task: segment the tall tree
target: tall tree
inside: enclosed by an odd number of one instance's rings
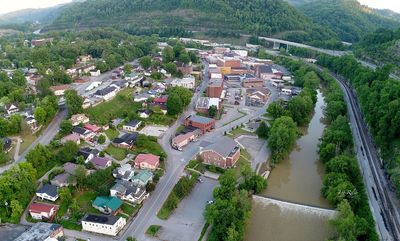
[[[274,121],[271,127],[269,137],[268,145],[271,150],[272,154],[272,163],[276,163],[285,158],[287,154],[291,151],[295,144],[297,137],[297,127],[295,123],[291,117],[286,116],[282,116]]]
[[[75,90],[69,90],[65,91],[66,104],[68,108],[68,112],[70,116],[75,114],[82,113],[83,111],[83,106],[82,108],[83,103],[83,99],[80,95],[79,96]]]
[[[146,56],[142,57],[139,61],[140,65],[146,70],[151,67],[152,63],[152,60],[150,56]]]

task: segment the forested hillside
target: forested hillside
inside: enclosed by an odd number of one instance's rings
[[[305,15],[312,19],[316,23],[329,28],[339,35],[339,36],[343,41],[352,42],[357,42],[367,33],[375,30],[379,28],[386,28],[393,29],[398,27],[400,23],[387,17],[383,17],[375,12],[375,10],[361,5],[357,0],[318,0],[300,6],[299,9],[303,11]]]
[[[161,29],[174,28],[202,31],[206,32],[210,30],[224,32],[248,33],[268,36],[276,34],[284,38],[305,42],[313,40],[327,40],[337,37],[334,33],[314,24],[300,12],[286,2],[278,0],[254,0],[250,1],[232,0],[155,0],[151,1],[131,0],[122,0],[118,1],[108,0],[89,0],[85,2],[72,4],[47,29],[74,28],[83,28],[101,26],[115,26],[129,33],[137,34],[157,32]]]
[[[27,22],[35,22],[37,21],[41,23],[48,23],[52,21],[58,17],[63,10],[63,5],[59,5],[52,7],[48,8],[36,9],[25,9],[9,13],[2,15],[0,15],[0,25],[11,24],[19,24]]]
[[[365,59],[378,65],[387,64],[391,64],[395,72],[400,72],[400,27],[398,30],[394,31],[386,29],[379,29],[374,32],[367,35],[355,46],[354,51],[355,55],[360,58]]]

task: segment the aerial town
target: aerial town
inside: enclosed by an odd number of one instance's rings
[[[16,0],[0,11],[0,241],[7,241],[193,241],[322,241],[357,241],[400,240],[400,124],[399,12],[376,9],[359,0],[317,0],[203,1],[185,0],[139,1],[89,0],[46,3],[39,1],[31,8],[30,1]]]

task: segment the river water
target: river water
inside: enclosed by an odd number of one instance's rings
[[[323,108],[325,104],[322,94],[318,91],[318,99],[314,110],[315,112],[309,125],[303,136],[297,141],[297,145],[288,158],[277,165],[272,171],[268,179],[268,187],[260,196],[268,197],[291,202],[315,206],[325,208],[330,208],[329,204],[320,194],[324,172],[324,168],[318,159],[318,144],[323,132],[325,126],[322,122],[323,112]],[[296,209],[284,208],[274,204],[253,200],[253,205],[252,216],[246,234],[246,241],[289,241],[293,240],[300,241],[319,241],[327,239],[331,236],[333,231],[327,222],[330,217]]]

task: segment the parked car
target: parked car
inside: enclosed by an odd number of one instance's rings
[[[212,200],[208,200],[210,201],[207,201],[208,206],[209,205],[214,204],[214,201]]]
[[[205,181],[203,179],[199,177],[197,180],[198,182],[203,183]]]

